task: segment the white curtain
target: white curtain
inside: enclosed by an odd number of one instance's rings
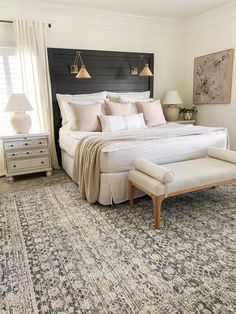
[[[23,93],[22,84],[22,79],[20,63],[18,52],[16,47],[0,47],[0,136],[3,135],[11,134],[13,130],[12,129],[10,121],[11,113],[9,112],[5,112],[6,105],[9,98],[12,93]],[[3,156],[2,143],[0,143],[0,176],[4,175],[5,173],[4,165],[3,160]]]
[[[53,120],[52,105],[51,88],[48,63],[47,48],[47,42],[48,24],[37,21],[17,20],[13,22],[16,38],[17,47],[19,49],[22,73],[23,87],[24,92],[30,101],[34,109],[32,113],[33,115],[37,115],[33,121],[39,121],[39,128],[43,131],[47,131],[49,134],[52,162],[53,168],[59,168],[57,158],[55,146],[54,135]]]

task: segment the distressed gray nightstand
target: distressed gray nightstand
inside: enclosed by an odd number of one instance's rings
[[[14,181],[14,176],[45,171],[47,176],[52,174],[50,151],[48,145],[48,133],[33,133],[31,134],[17,134],[13,135],[1,136],[0,139],[3,145],[4,156],[6,175],[7,179],[12,182]]]

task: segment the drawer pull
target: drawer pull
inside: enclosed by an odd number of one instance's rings
[[[44,164],[43,160],[41,163],[42,164]]]
[[[15,156],[14,152],[12,155],[13,156]]]
[[[15,145],[12,144],[9,146],[13,147]]]
[[[43,153],[42,149],[40,152],[41,153]]]
[[[41,140],[39,143],[40,144],[42,144]]]
[[[13,165],[14,169],[16,166],[17,165]]]
[[[26,147],[28,144],[29,143],[25,143]]]
[[[29,152],[26,152],[26,154],[29,154]]]

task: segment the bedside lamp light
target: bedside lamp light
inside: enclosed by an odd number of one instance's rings
[[[81,51],[76,51],[76,55],[75,57],[74,64],[70,66],[70,70],[71,74],[77,74],[76,77],[78,79],[90,79],[91,77],[86,68],[85,64],[83,62],[81,55]],[[80,70],[78,70],[78,63],[80,60],[81,66]]]
[[[145,65],[141,72],[140,72],[139,76],[145,76],[143,77],[149,76],[153,76],[153,75],[150,69],[148,64],[146,62]]]
[[[16,133],[28,133],[31,127],[32,121],[31,123],[31,118],[29,115],[24,112],[27,111],[32,111],[33,109],[28,100],[25,94],[12,94],[9,99],[5,109],[5,111],[10,112],[14,112],[14,113],[11,118],[11,122],[12,126]]]
[[[170,105],[179,105],[183,103],[183,102],[177,90],[170,90],[172,91],[168,91],[165,96],[163,102],[163,104]]]
[[[148,62],[147,64],[146,62],[143,55],[140,55],[140,58],[136,66],[137,67],[131,67],[130,70],[131,75],[138,75],[138,68],[141,62],[145,63],[144,64],[144,66],[142,70],[139,74],[139,76],[144,77],[152,77],[153,75],[153,74],[150,69],[149,66]]]
[[[171,90],[167,92],[163,100],[163,105],[167,105],[165,109],[164,108],[164,113],[167,120],[168,121],[175,121],[178,119],[179,115],[179,106],[177,106],[183,103],[183,102],[177,90]]]

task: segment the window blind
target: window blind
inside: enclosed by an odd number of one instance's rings
[[[10,123],[10,119],[11,113],[4,111],[7,102],[12,92],[13,93],[19,93],[23,92],[21,71],[18,53],[16,48],[10,48],[0,47],[0,135],[5,134],[12,133],[12,128]],[[2,148],[0,142],[0,176],[4,174],[3,153]]]
[[[9,97],[13,93],[20,93],[23,91],[22,84],[22,80],[21,71],[18,53],[16,48],[0,48],[0,134],[6,134],[11,132],[12,128],[10,124],[10,117],[11,113],[5,112],[4,110]]]

